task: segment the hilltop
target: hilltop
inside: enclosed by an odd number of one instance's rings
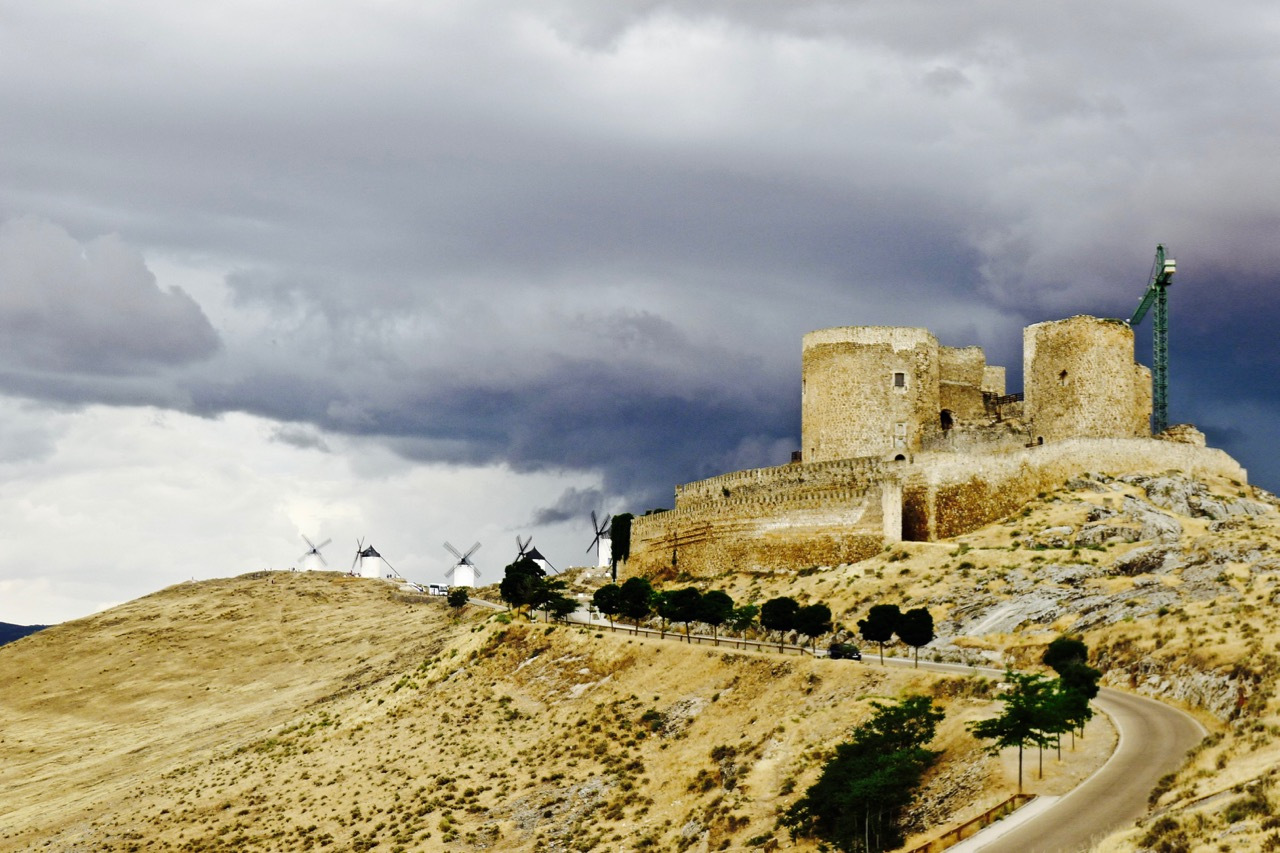
[[[770,846],[777,812],[813,780],[821,759],[870,709],[870,701],[926,692],[950,709],[941,739],[951,747],[922,806],[922,824],[981,809],[1009,793],[1002,762],[982,756],[962,725],[990,705],[988,680],[673,642],[582,628],[524,623],[472,605],[457,618],[437,599],[403,596],[385,582],[321,573],[256,573],[225,580],[184,584],[20,641],[0,652],[0,786],[5,807],[0,849],[110,850],[379,849],[506,850],[739,849]],[[1090,738],[1099,745],[1051,768],[1047,784],[1069,785],[1105,755],[1106,725]]]
[[[937,829],[978,812],[1012,792],[1010,757],[988,758],[963,727],[994,709],[991,680],[906,669],[663,641],[601,629],[525,622],[473,605],[456,615],[440,599],[405,595],[386,582],[326,573],[254,573],[224,580],[184,583],[83,620],[51,627],[0,649],[0,850],[369,850],[741,850],[793,845],[775,826],[776,816],[814,780],[822,761],[877,700],[924,692],[948,710],[938,745],[947,751],[923,790],[915,830]],[[1280,525],[1273,496],[1226,479],[1192,480],[1178,474],[1116,476],[1083,472],[999,522],[946,542],[896,544],[859,564],[664,580],[727,590],[741,603],[784,594],[826,602],[847,628],[879,602],[930,607],[941,637],[921,658],[1032,667],[1047,642],[1064,631],[1083,634],[1110,684],[1165,698],[1194,711],[1214,732],[1189,765],[1157,792],[1162,821],[1107,841],[1104,850],[1130,850],[1153,838],[1197,838],[1229,850],[1260,849],[1274,833],[1271,768],[1280,763],[1280,712],[1275,697]],[[1062,764],[1046,756],[1046,781],[1030,780],[1030,790],[1063,791],[1106,756],[1110,728],[1099,719]],[[600,580],[585,572],[572,577],[584,595]]]

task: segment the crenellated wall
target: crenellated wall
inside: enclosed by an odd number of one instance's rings
[[[677,487],[674,510],[634,519],[627,574],[708,576],[731,570],[778,570],[856,562],[901,539],[934,540],[960,535],[1015,512],[1031,498],[1085,472],[1117,474],[1175,469],[1193,475],[1217,474],[1245,483],[1247,473],[1223,451],[1198,446],[1190,426],[1165,441],[1149,438],[1150,371],[1133,361],[1133,331],[1121,321],[1079,316],[1029,327],[1024,332],[1025,400],[1006,396],[1004,368],[987,365],[980,347],[943,348],[925,328],[843,327],[814,331],[803,337],[801,461],[783,466],[734,472]]]
[[[933,541],[963,534],[1014,513],[1039,493],[1059,488],[1065,481],[1088,471],[1109,474],[1177,470],[1195,476],[1221,476],[1247,483],[1247,472],[1222,450],[1158,439],[1082,438],[994,453],[921,452],[911,463],[885,463],[872,459],[783,466],[725,475],[679,487],[676,509],[633,520],[631,558],[622,569],[623,575],[671,577],[678,573],[708,577],[732,570],[794,570],[814,565],[836,565],[864,560],[895,540]]]

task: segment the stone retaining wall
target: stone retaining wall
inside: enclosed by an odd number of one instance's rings
[[[1040,492],[1056,490],[1066,481],[1088,471],[1115,475],[1175,470],[1194,477],[1221,476],[1247,483],[1247,472],[1223,451],[1152,438],[1073,439],[998,453],[921,453],[911,462],[891,463],[865,458],[740,471],[678,487],[675,509],[633,520],[631,558],[622,569],[623,576],[712,576],[728,570],[790,570],[860,561],[901,539],[930,541],[958,536],[1014,513]]]

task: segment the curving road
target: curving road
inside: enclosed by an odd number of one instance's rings
[[[1013,819],[999,822],[952,849],[988,853],[1077,853],[1088,850],[1102,838],[1133,823],[1146,812],[1149,794],[1161,777],[1182,765],[1188,753],[1207,733],[1203,726],[1187,713],[1155,700],[1103,687],[1093,705],[1108,715],[1119,732],[1115,752],[1100,769],[1070,792],[1034,816],[1020,823]],[[979,671],[999,678],[1004,671],[957,665],[920,662],[920,666],[936,670],[971,673]],[[885,660],[900,665],[911,665],[911,661],[898,658]],[[498,608],[502,606],[473,599],[473,603]]]
[[[1112,719],[1120,735],[1115,752],[1101,769],[1036,817],[986,841],[975,835],[976,845],[965,848],[990,853],[1074,853],[1088,849],[1102,837],[1127,826],[1146,812],[1148,795],[1162,776],[1178,768],[1188,753],[1207,733],[1194,718],[1182,711],[1154,700],[1110,689],[1103,689],[1093,703]]]

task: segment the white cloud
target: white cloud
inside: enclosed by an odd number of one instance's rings
[[[524,527],[538,507],[570,488],[591,489],[596,483],[590,475],[516,474],[500,466],[472,468],[411,464],[372,444],[331,438],[342,456],[275,442],[276,425],[258,418],[237,414],[211,420],[149,409],[92,407],[76,412],[54,412],[0,400],[6,423],[39,421],[56,433],[54,450],[44,456],[0,463],[0,517],[7,519],[0,543],[0,621],[27,624],[61,622],[190,578],[224,577],[258,569],[292,567],[307,548],[301,537],[335,540],[324,552],[332,568],[348,569],[358,536],[374,544],[401,573],[417,581],[440,580],[451,563],[442,541],[479,539],[486,545],[475,561],[496,579],[514,554],[515,531],[534,534],[540,548],[557,564],[576,560],[588,521],[534,530]]]

